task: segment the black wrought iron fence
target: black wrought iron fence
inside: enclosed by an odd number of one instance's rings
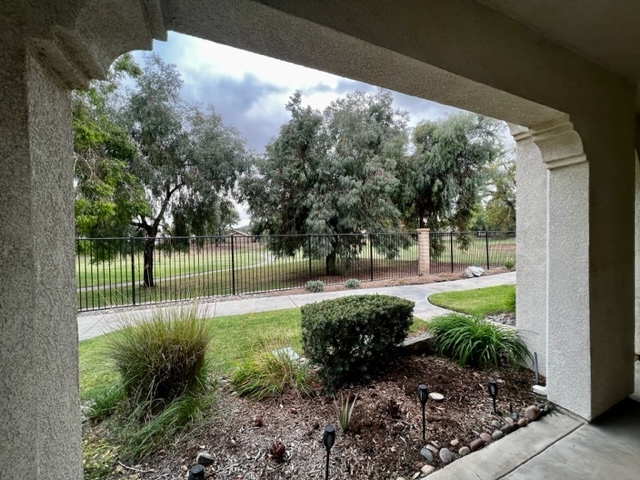
[[[76,279],[78,310],[92,310],[195,298],[254,293],[303,287],[308,280],[321,280],[327,285],[341,284],[351,277],[362,282],[418,275],[417,237],[415,233],[364,233],[351,235],[233,236],[77,239]]]
[[[430,232],[430,273],[434,274],[459,272],[470,266],[478,266],[488,269],[504,266],[511,268],[515,265],[516,241],[515,232]]]

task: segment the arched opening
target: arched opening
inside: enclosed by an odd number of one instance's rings
[[[268,55],[530,127],[542,158],[552,168],[546,175],[546,235],[544,253],[547,263],[544,288],[535,288],[545,299],[544,317],[548,323],[549,367],[549,394],[575,413],[591,420],[633,391],[633,267],[634,127],[632,119],[635,90],[628,82],[553,44],[514,21],[478,3],[453,0],[409,4],[329,1],[303,5],[295,1],[220,0],[206,3],[150,0],[142,2],[103,1],[69,3],[32,12],[20,7],[2,17],[0,33],[4,66],[0,79],[3,94],[0,132],[4,176],[0,178],[1,278],[0,303],[3,319],[1,342],[2,381],[8,393],[0,410],[0,437],[10,439],[0,456],[10,478],[28,476],[36,463],[39,474],[59,478],[80,478],[76,335],[73,284],[72,168],[70,164],[69,89],[84,85],[90,78],[101,77],[117,55],[138,48],[150,48],[152,38],[164,38],[166,30],[173,30]],[[574,150],[578,133],[585,152]],[[576,128],[565,127],[567,113]],[[574,162],[586,152],[587,162]]]

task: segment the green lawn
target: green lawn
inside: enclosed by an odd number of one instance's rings
[[[488,315],[512,311],[509,302],[515,291],[515,285],[500,285],[502,286],[489,287],[463,291],[440,293],[429,296],[428,299],[432,304],[455,311],[469,314],[480,317],[484,317]]]
[[[468,246],[464,249],[460,245],[455,235],[452,242],[447,234],[437,236],[442,243],[442,250],[439,255],[435,255],[431,257],[431,273],[451,272],[451,263],[454,263],[454,270],[462,270],[469,265],[475,265],[492,268],[505,266],[507,263],[515,261],[515,246],[516,242],[515,237],[495,238],[489,238],[488,244],[485,238],[470,237]],[[487,249],[489,257],[487,266]]]
[[[278,332],[279,336],[288,339],[295,350],[301,353],[300,308],[232,316],[219,317],[203,320],[208,323],[211,339],[208,356],[213,368],[220,374],[227,375],[249,354],[256,339],[266,333]],[[95,338],[81,341],[79,345],[80,380],[80,393],[83,400],[94,398],[98,394],[118,382],[118,376],[105,351],[109,336],[118,335],[118,331]],[[426,321],[415,318],[409,334],[416,334],[425,330]]]
[[[214,271],[227,270],[231,269],[231,256],[228,246],[217,248],[213,247],[201,250],[194,248],[189,252],[174,251],[169,255],[158,249],[154,255],[154,279],[160,279],[168,277],[191,276]],[[110,261],[91,262],[91,256],[79,253],[76,258],[76,283],[78,287],[90,287],[95,286],[108,287],[130,282],[132,277],[130,256],[117,256]],[[265,249],[259,245],[252,245],[252,248],[244,248],[234,252],[234,266],[238,268],[265,263],[269,258]],[[134,274],[136,279],[142,281],[144,269],[143,255],[138,251],[134,256]]]

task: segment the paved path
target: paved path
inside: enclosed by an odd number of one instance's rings
[[[433,305],[428,302],[427,297],[434,293],[463,290],[507,284],[515,284],[516,278],[516,272],[453,281],[424,284],[340,291],[266,297],[254,297],[249,299],[202,302],[201,307],[204,316],[209,317],[243,314],[294,308],[307,304],[324,300],[357,294],[383,294],[392,295],[408,299],[415,302],[414,314],[418,317],[426,320],[448,312],[448,310]],[[175,308],[175,306],[156,306],[147,308],[123,309],[119,311],[95,312],[83,312],[78,315],[78,332],[80,340],[88,339],[118,328],[124,316],[133,315],[140,319],[147,318],[153,309],[162,308]]]
[[[602,480],[638,480],[640,476],[640,404],[628,399],[592,423],[588,423],[564,413],[556,413],[511,434],[507,438],[490,445],[475,453],[462,458],[429,476],[429,480],[583,480],[587,479]]]

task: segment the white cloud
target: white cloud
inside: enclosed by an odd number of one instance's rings
[[[302,91],[304,104],[323,111],[333,100],[350,91],[361,90],[374,91],[373,87],[363,83],[265,56],[170,31],[168,43],[156,42],[153,48],[165,61],[176,64],[183,77],[185,98],[205,103],[211,102],[227,121],[240,130],[248,139],[253,148],[261,150],[268,140],[277,133],[280,126],[288,117],[285,106],[290,96],[297,90]],[[410,111],[410,127],[424,120],[436,120],[459,110],[452,107],[394,92],[395,107]],[[510,143],[511,137],[505,134],[505,140]]]

